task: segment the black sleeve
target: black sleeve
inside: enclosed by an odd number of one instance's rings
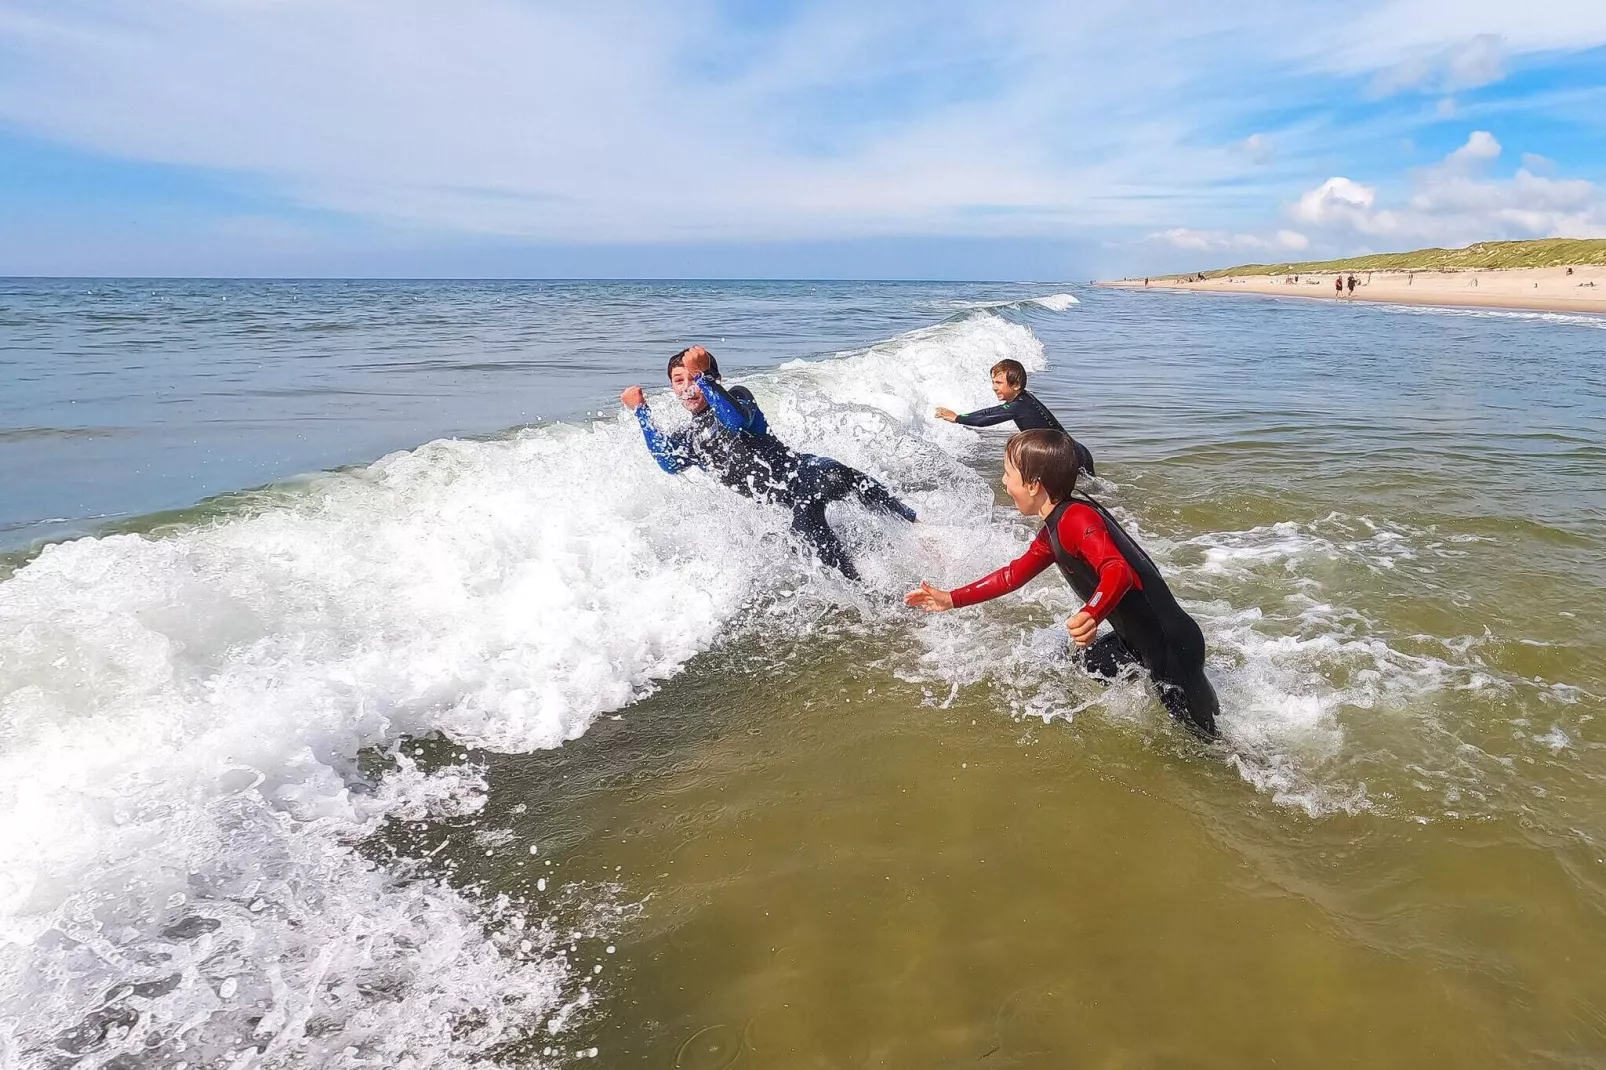
[[[1005,403],[1000,405],[957,416],[955,422],[964,426],[977,427],[984,427],[991,426],[1014,419],[1015,415],[1012,410],[1011,403]]]

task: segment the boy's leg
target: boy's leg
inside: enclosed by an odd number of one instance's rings
[[[815,499],[796,506],[793,516],[792,529],[813,548],[823,563],[838,570],[848,579],[857,581],[861,578],[834,531],[829,527],[825,517],[825,499]]]
[[[1207,737],[1213,738],[1217,735],[1215,722],[1219,709],[1218,699],[1203,669],[1190,675],[1185,683],[1172,683],[1156,677],[1155,680],[1162,703],[1175,719],[1188,725]]]
[[[799,481],[809,486],[811,493],[826,501],[839,501],[853,493],[866,508],[877,508],[910,521],[917,519],[915,512],[899,501],[880,483],[862,472],[833,459],[808,455],[799,474]]]
[[[1088,673],[1106,682],[1111,682],[1118,678],[1125,666],[1141,664],[1140,659],[1114,632],[1108,632],[1080,651],[1080,660],[1083,667]]]
[[[874,479],[862,473],[858,473],[860,481],[857,487],[859,499],[868,507],[877,508],[911,522],[916,521],[917,515],[913,509],[900,501],[883,485]]]

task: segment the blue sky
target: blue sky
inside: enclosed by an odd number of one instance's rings
[[[367,0],[0,0],[0,274],[846,277],[1070,279],[1528,236],[1606,236],[1606,3],[1419,0],[1191,5],[1103,2],[881,2],[688,0],[678,3]]]

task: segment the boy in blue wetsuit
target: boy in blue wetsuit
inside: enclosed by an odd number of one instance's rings
[[[853,495],[864,505],[914,521],[917,515],[874,479],[833,459],[796,453],[779,441],[771,432],[751,392],[741,386],[727,388],[721,384],[717,363],[705,347],[693,346],[672,356],[667,365],[672,389],[693,418],[688,427],[666,434],[654,424],[641,387],[633,385],[620,395],[622,404],[635,413],[650,451],[664,472],[676,474],[694,465],[706,469],[728,487],[752,498],[791,508],[793,514],[792,529],[813,547],[820,559],[854,581],[861,577],[825,517],[825,505]]]
[[[990,370],[993,391],[1002,404],[966,414],[959,414],[947,408],[938,408],[935,413],[940,419],[972,427],[986,427],[1013,420],[1019,430],[1050,429],[1064,432],[1064,428],[1049,409],[1026,389],[1027,375],[1024,365],[1012,359],[999,360]],[[1075,441],[1079,469],[1090,476],[1096,475],[1091,452],[1079,441]]]

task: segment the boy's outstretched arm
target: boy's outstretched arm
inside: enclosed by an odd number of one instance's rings
[[[927,582],[922,581],[919,588],[906,594],[905,599],[906,605],[930,612],[944,612],[954,608],[951,592],[937,588]]]
[[[906,605],[932,612],[940,612],[955,608],[960,608],[999,597],[1023,586],[1053,563],[1053,553],[1046,536],[1041,531],[1021,557],[984,578],[951,591],[945,591],[923,582],[920,588],[905,595]]]
[[[999,405],[986,408],[971,413],[956,415],[952,421],[964,426],[977,427],[984,427],[996,425],[1013,419],[1012,403],[1004,403]]]
[[[627,389],[621,395],[621,403],[633,411],[642,430],[647,447],[662,470],[669,474],[677,474],[692,464],[680,436],[662,432],[653,422],[650,410],[646,404],[643,391],[638,385]]]

